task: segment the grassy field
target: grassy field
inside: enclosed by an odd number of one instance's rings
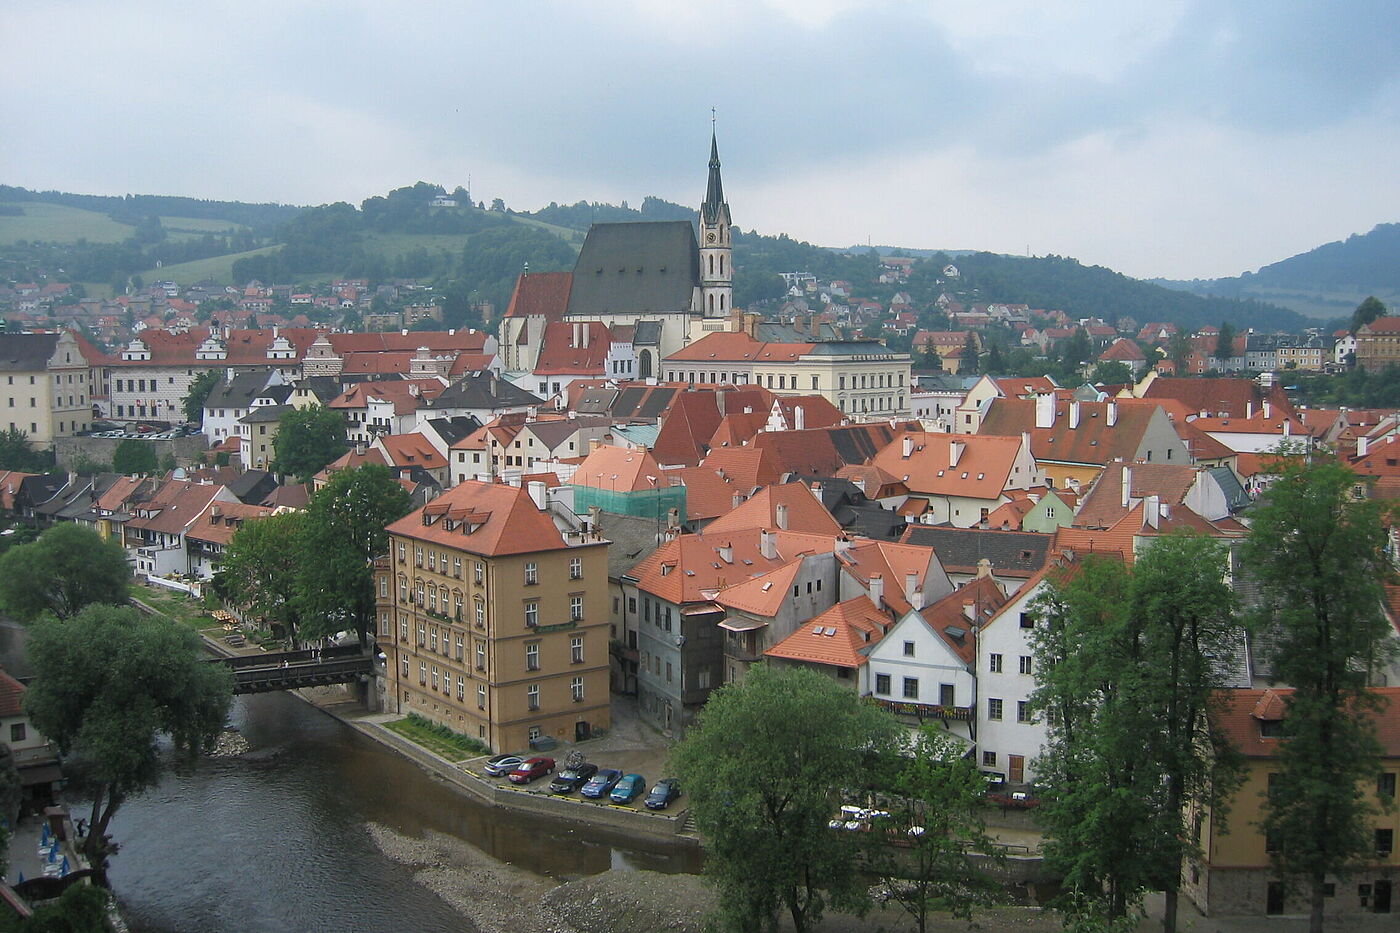
[[[74,242],[82,238],[92,242],[119,242],[130,237],[134,231],[134,227],[115,222],[104,214],[58,204],[32,202],[17,202],[24,212],[22,216],[0,215],[0,245],[8,245],[20,240],[54,242]]]
[[[207,614],[202,602],[184,594],[164,588],[133,583],[130,588],[131,596],[150,606],[158,612],[184,626],[197,630],[217,626],[215,620]]]
[[[170,216],[161,216],[160,220],[163,226],[172,231],[196,233],[200,235],[207,233],[224,233],[232,230],[236,231],[244,229],[242,225],[227,220]]]
[[[365,251],[378,253],[387,257],[396,257],[420,248],[424,249],[431,253],[446,252],[457,256],[471,237],[464,234],[417,234],[372,232],[364,236]]]
[[[455,761],[476,757],[483,754],[479,745],[466,737],[454,734],[450,737],[444,736],[419,720],[406,718],[383,724],[386,728],[447,759]]]
[[[277,248],[275,245],[254,250],[183,263],[173,264],[143,272],[142,276],[148,281],[170,280],[182,285],[190,285],[208,278],[220,284],[232,284],[232,266],[239,259],[269,252]]]
[[[584,234],[580,231],[517,215],[513,217],[515,221],[547,231],[557,236],[576,247],[582,244]]]

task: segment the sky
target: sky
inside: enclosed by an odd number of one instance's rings
[[[1233,275],[1400,218],[1400,15],[1394,0],[976,0],[587,0],[481,2],[261,0],[28,0],[0,7],[0,183],[94,194],[143,193],[302,204],[352,202],[424,179],[521,210],[581,200],[638,203],[648,194],[694,206],[703,199],[713,107],[728,199],[739,227],[841,247],[859,243],[1071,256],[1140,277],[1203,278]]]

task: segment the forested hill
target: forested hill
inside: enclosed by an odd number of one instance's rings
[[[1295,311],[1258,301],[1195,295],[1135,279],[1101,266],[1087,266],[1071,258],[1052,256],[1028,258],[982,252],[963,256],[955,260],[962,281],[958,289],[982,302],[1020,302],[1037,308],[1064,310],[1071,318],[1098,317],[1109,321],[1129,315],[1141,323],[1162,321],[1192,328],[1229,321],[1240,329],[1251,327],[1266,331],[1297,331],[1316,322]],[[935,290],[928,278],[937,274],[939,256],[922,263],[910,284],[927,293]]]
[[[1255,297],[1284,304],[1317,315],[1348,316],[1359,300],[1373,294],[1390,304],[1400,297],[1400,223],[1379,224],[1366,234],[1354,234],[1345,240],[1332,242],[1261,268],[1256,272],[1222,279],[1167,282],[1163,284],[1195,293],[1231,297]]]
[[[227,222],[230,226],[247,227],[256,238],[271,235],[277,226],[295,217],[303,209],[297,206],[209,200],[174,196],[145,195],[106,196],[77,194],[54,191],[34,191],[0,184],[0,203],[21,203],[28,202],[58,204],[104,214],[119,223],[135,225],[152,216],[170,216]]]

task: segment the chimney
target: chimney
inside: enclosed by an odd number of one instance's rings
[[[580,347],[584,348],[588,348],[590,337],[590,322],[585,321],[580,323],[581,341]]]
[[[1271,417],[1271,405],[1269,401],[1265,400],[1262,405],[1262,411],[1264,420],[1268,421]]]
[[[788,505],[780,503],[775,508],[775,523],[780,530],[787,530],[788,526]]]
[[[1363,457],[1367,455],[1369,450],[1369,438],[1366,436],[1362,436],[1357,439],[1356,457]],[[1285,422],[1285,428],[1287,427]]]
[[[914,443],[913,439],[911,435],[905,435],[902,440],[902,458],[907,459],[912,455]]]
[[[762,528],[760,531],[760,551],[761,555],[764,559],[771,560],[776,559],[777,554],[775,537],[772,532]]]
[[[978,560],[976,578],[980,579],[992,576],[991,561],[984,557]]]
[[[743,496],[737,493],[732,496],[731,501],[732,509],[736,509],[743,503]]]
[[[536,481],[532,481],[527,484],[528,494],[533,501],[537,509],[544,511],[547,507],[547,488],[544,482]]]
[[[1081,406],[1079,401],[1075,400],[1070,402],[1069,409],[1069,429],[1075,429],[1079,426],[1081,411]]]
[[[667,526],[668,530],[675,531],[680,528],[680,521],[678,508],[672,506],[667,513]]]
[[[1035,427],[1039,429],[1045,429],[1054,427],[1056,412],[1056,400],[1054,396],[1046,394],[1035,396]]]
[[[819,497],[822,489],[822,483],[819,481],[813,481],[810,487],[812,493]]]
[[[1106,407],[1106,425],[1113,428],[1116,424],[1118,413],[1118,403],[1114,400],[1108,400]]]
[[[869,597],[873,604],[878,608],[882,607],[884,592],[884,582],[881,574],[872,574],[869,581]]]
[[[600,539],[602,534],[601,525],[601,508],[597,506],[590,506],[588,512],[589,528],[595,539]]]
[[[1284,437],[1287,437],[1291,435],[1291,422],[1285,418],[1282,423],[1282,432]]]
[[[599,450],[603,444],[601,438],[592,438],[589,442],[589,449],[590,453]]]
[[[957,467],[959,461],[967,446],[964,442],[955,441],[951,441],[949,445],[949,469]]]
[[[910,571],[906,574],[905,581],[905,598],[915,610],[922,608],[919,603],[919,581],[917,572]]]
[[[1144,501],[1144,512],[1145,524],[1149,527],[1155,529],[1159,528],[1160,513],[1160,498],[1156,495],[1148,495]]]
[[[726,541],[718,547],[718,553],[720,558],[724,563],[733,564],[733,549],[731,541]]]
[[[1130,508],[1131,494],[1131,468],[1125,463],[1121,469],[1121,507],[1125,509]]]
[[[799,404],[794,407],[794,426],[796,430],[805,430],[805,414],[803,406]]]

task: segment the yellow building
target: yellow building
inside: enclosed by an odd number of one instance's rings
[[[1203,857],[1189,868],[1182,889],[1206,915],[1265,915],[1308,914],[1307,891],[1287,892],[1271,867],[1270,843],[1260,827],[1271,776],[1279,771],[1280,730],[1290,689],[1245,689],[1224,691],[1216,723],[1244,755],[1247,763],[1246,778],[1232,799],[1225,826],[1216,826],[1206,811],[1194,823]],[[1328,878],[1324,911],[1329,918],[1400,911],[1393,897],[1400,878],[1400,856],[1396,849],[1396,838],[1400,833],[1400,809],[1395,808],[1397,778],[1400,774],[1400,687],[1374,688],[1382,698],[1382,709],[1372,716],[1384,753],[1377,774],[1361,782],[1359,790],[1373,805],[1375,853],[1347,878]]]
[[[378,641],[387,658],[387,708],[403,713],[413,712],[488,744],[494,752],[521,751],[542,736],[572,742],[610,725],[608,657],[609,619],[606,541],[593,534],[559,528],[542,483],[528,489],[468,480],[390,526],[390,555],[377,569]]]
[[[1400,317],[1381,317],[1369,323],[1362,325],[1355,334],[1356,347],[1355,356],[1357,366],[1372,372],[1379,371],[1392,364],[1400,364]]]
[[[815,341],[799,343],[762,341],[747,331],[712,332],[664,358],[661,370],[666,381],[760,386],[780,395],[821,395],[839,409],[855,418],[886,418],[910,414],[911,360],[908,354],[894,352],[876,340]]]
[[[68,330],[60,333],[28,334],[0,333],[0,430],[24,431],[35,451],[50,447],[55,437],[71,435],[89,429],[92,419],[89,362],[76,338]]]

